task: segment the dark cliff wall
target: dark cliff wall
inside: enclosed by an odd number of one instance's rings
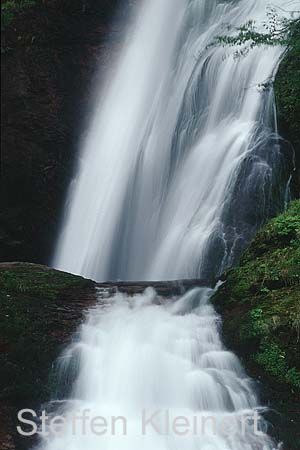
[[[104,72],[113,53],[112,47],[121,39],[110,27],[112,15],[116,13],[119,0],[58,0],[46,1],[36,0],[25,7],[8,11],[2,34],[2,124],[0,240],[0,260],[25,260],[43,263],[49,260],[58,226],[62,204],[71,175],[82,127],[85,121],[96,72],[100,77]],[[2,8],[8,3],[2,1]]]
[[[292,177],[291,186],[293,197],[300,198],[300,80],[300,20],[296,20],[291,29],[291,45],[287,50],[279,67],[275,82],[275,91],[277,107],[278,125],[280,135],[292,144],[294,150],[295,162],[295,170]]]

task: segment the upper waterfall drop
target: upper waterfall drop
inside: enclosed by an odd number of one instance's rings
[[[272,90],[259,92],[257,85],[270,78],[276,69],[281,52],[278,48],[254,48],[246,57],[234,58],[234,49],[208,46],[225,24],[240,25],[251,19],[256,20],[258,25],[265,19],[268,0],[153,0],[142,2],[133,24],[129,28],[126,40],[113,76],[95,111],[82,149],[76,176],[69,194],[69,204],[53,262],[54,267],[99,280],[158,280],[214,276],[233,262],[267,214],[270,207],[273,185],[273,174],[280,156],[280,149],[274,133],[274,102]],[[277,201],[283,201],[285,185]]]

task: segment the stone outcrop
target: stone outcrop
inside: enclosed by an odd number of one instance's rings
[[[20,263],[0,264],[0,363],[1,379],[0,393],[0,450],[7,448],[20,450],[30,448],[32,442],[17,435],[15,428],[16,414],[19,409],[26,408],[36,409],[41,404],[49,399],[51,384],[48,380],[52,365],[64,346],[68,343],[73,333],[83,319],[86,309],[96,302],[95,282],[68,274],[61,273],[39,265]]]

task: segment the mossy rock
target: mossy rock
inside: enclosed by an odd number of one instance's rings
[[[269,222],[258,234],[242,258],[238,267],[227,272],[224,277],[225,282],[214,296],[213,301],[217,309],[223,316],[223,332],[226,344],[240,355],[251,376],[261,380],[263,400],[269,402],[286,420],[282,429],[277,430],[277,437],[286,441],[293,450],[296,438],[300,449],[300,423],[298,407],[300,403],[300,238],[300,201],[295,199],[290,205],[287,211]]]
[[[84,317],[85,312],[96,300],[95,282],[77,276],[57,271],[44,266],[25,263],[0,263],[0,367],[1,374],[0,399],[1,409],[9,411],[0,415],[0,421],[6,432],[13,430],[3,439],[0,425],[0,448],[15,448],[27,450],[33,446],[31,441],[16,434],[15,427],[17,416],[17,410],[25,408],[39,409],[40,405],[49,400],[53,389],[51,382],[52,366],[65,345],[69,343],[71,337]],[[10,442],[14,442],[13,447],[6,447],[8,437]]]
[[[66,273],[61,272],[42,266],[24,263],[5,263],[0,265],[0,285],[1,289],[0,298],[0,336],[1,348],[5,350],[1,354],[1,359],[8,360],[8,367],[14,366],[16,370],[7,370],[7,379],[2,378],[4,385],[1,391],[0,400],[16,391],[14,380],[18,385],[18,390],[30,400],[39,399],[42,391],[47,389],[45,381],[32,397],[31,389],[22,389],[22,386],[32,383],[32,377],[37,381],[49,371],[49,367],[53,362],[57,353],[57,346],[74,330],[73,315],[76,311],[76,300],[84,294],[94,290],[94,282]],[[70,323],[66,323],[68,309],[72,310]],[[82,308],[78,312],[80,317],[85,306],[81,304]],[[1,369],[6,369],[6,363]]]

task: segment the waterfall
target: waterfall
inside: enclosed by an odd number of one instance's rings
[[[76,175],[69,193],[65,219],[53,262],[54,267],[98,280],[159,280],[207,277],[221,273],[225,267],[234,263],[257,229],[272,212],[272,208],[283,205],[286,179],[278,190],[276,184],[282,175],[278,173],[284,165],[275,130],[273,90],[263,90],[260,85],[274,75],[281,52],[278,48],[257,47],[245,56],[235,57],[236,49],[210,45],[215,36],[228,31],[224,24],[238,26],[253,18],[260,28],[266,18],[268,0],[152,0],[141,2],[127,32],[127,37],[119,58],[104,87],[83,142]],[[276,190],[277,206],[271,199]]]
[[[227,24],[239,26],[252,18],[260,27],[266,16],[267,0],[144,0],[138,4],[119,58],[102,92],[84,140],[76,175],[69,192],[66,215],[53,263],[55,267],[99,280],[161,280],[217,276],[226,266],[233,264],[263,221],[275,208],[274,192],[280,209],[284,203],[288,178],[276,132],[275,105],[272,89],[263,89],[260,85],[274,75],[281,53],[281,49],[258,47],[242,57],[234,57],[237,49],[210,45],[215,36],[223,32]],[[266,433],[265,422],[261,419],[255,431],[255,414],[262,411],[252,382],[245,373],[237,357],[222,346],[219,332],[220,320],[210,302],[213,289],[197,288],[180,297],[161,298],[149,287],[143,294],[131,297],[124,294],[100,296],[98,305],[90,310],[78,336],[60,359],[60,376],[63,386],[73,386],[68,400],[59,396],[52,403],[56,412],[64,416],[65,426],[61,436],[51,433],[40,442],[38,449],[54,450],[271,450],[274,444]],[[74,428],[74,416],[85,415],[85,430]],[[87,421],[98,417],[98,434],[88,427]],[[154,418],[146,431],[142,428],[144,414]],[[174,421],[182,425],[174,430]]]
[[[211,289],[196,288],[180,298],[169,300],[159,298],[149,287],[144,294],[130,298],[123,294],[117,294],[89,312],[88,320],[82,327],[79,339],[62,355],[60,369],[65,379],[69,369],[79,366],[78,374],[70,400],[60,401],[54,416],[65,418],[64,433],[55,436],[46,428],[47,435],[37,448],[44,450],[257,450],[270,450],[274,448],[272,441],[265,433],[265,424],[262,418],[258,420],[256,430],[253,423],[255,411],[260,412],[251,381],[245,374],[237,357],[224,349],[218,333],[219,319],[210,303]],[[97,430],[98,434],[92,428],[92,420],[97,417],[105,427]],[[74,424],[74,417],[80,417],[85,413],[87,419],[84,429],[79,421]],[[174,428],[174,420],[180,421],[182,427]],[[114,429],[111,425],[115,418],[120,418]],[[145,424],[153,416],[152,423]]]

